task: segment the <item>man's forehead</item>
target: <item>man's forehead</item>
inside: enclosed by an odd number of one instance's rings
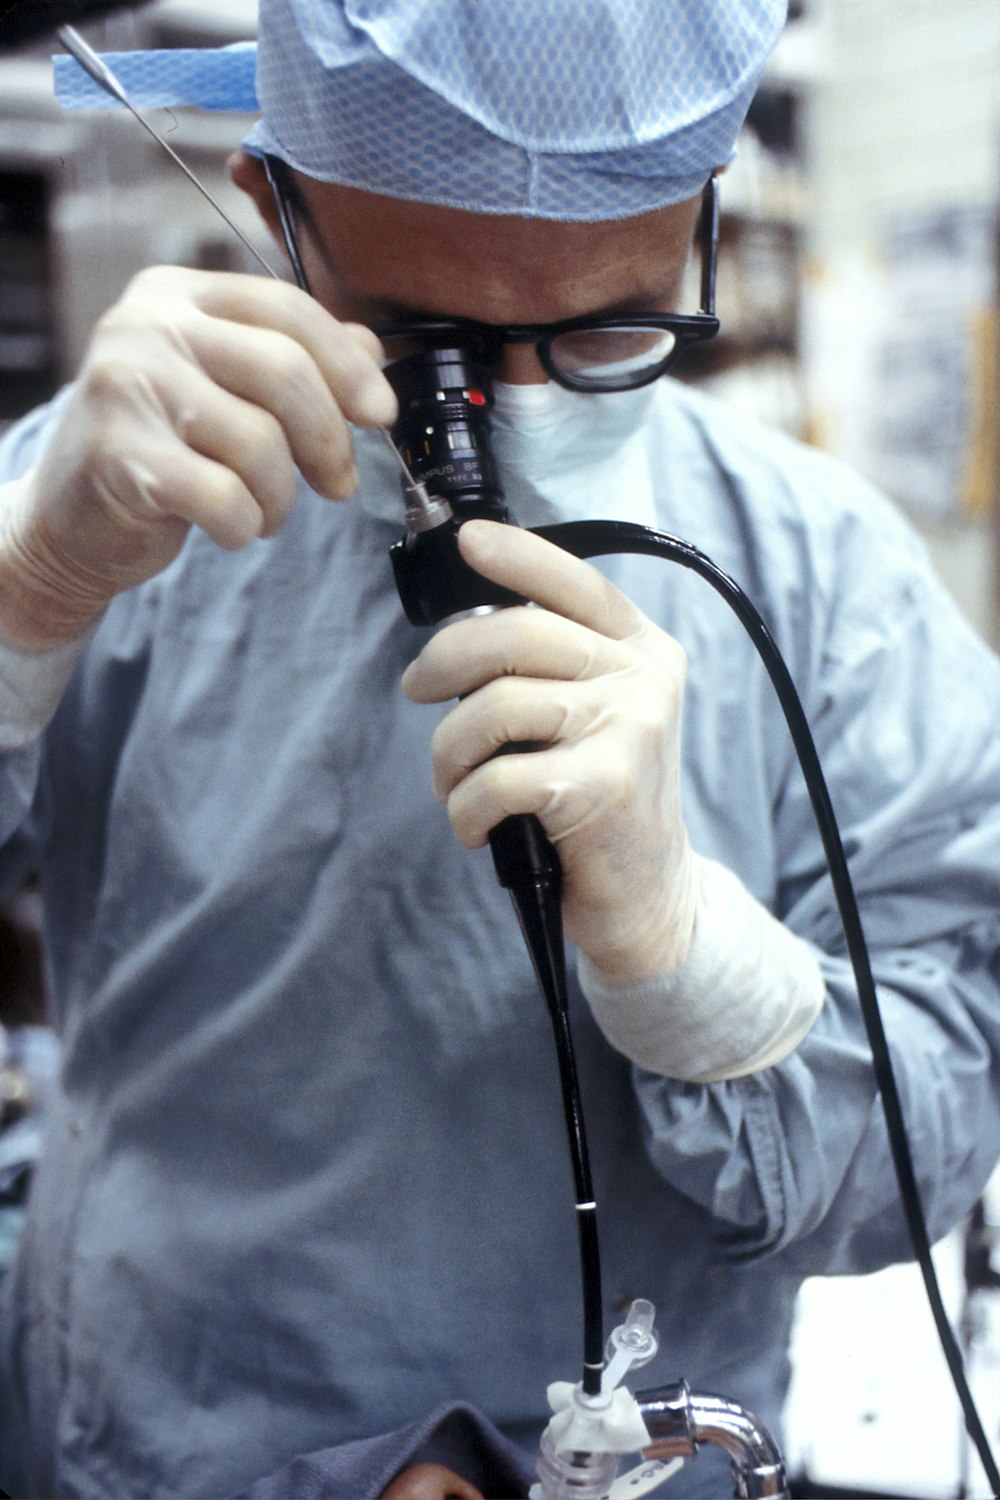
[[[347,288],[377,302],[386,315],[453,315],[498,322],[551,321],[590,312],[641,310],[673,292],[687,256],[699,206],[698,198],[628,219],[593,223],[561,222],[503,215],[489,215],[371,194],[360,190],[301,177],[297,180],[314,231],[328,257],[330,268]]]

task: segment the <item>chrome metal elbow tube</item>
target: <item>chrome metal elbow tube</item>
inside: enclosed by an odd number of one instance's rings
[[[700,1445],[708,1444],[722,1448],[730,1456],[736,1486],[734,1494],[742,1500],[759,1500],[763,1497],[787,1500],[789,1495],[783,1459],[771,1434],[757,1416],[728,1398],[691,1391],[683,1380],[655,1389],[636,1393],[636,1400],[653,1442],[643,1450],[645,1458],[664,1460],[674,1457],[694,1458]]]

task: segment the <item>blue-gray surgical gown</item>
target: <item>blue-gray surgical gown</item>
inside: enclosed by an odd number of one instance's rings
[[[232,555],[195,533],[166,573],[112,603],[39,746],[6,757],[0,787],[4,879],[41,866],[52,1001],[64,1048],[64,1076],[16,1267],[7,1280],[0,1371],[0,1487],[35,1496],[221,1496],[302,1452],[395,1427],[454,1397],[471,1401],[511,1433],[528,1434],[544,1419],[547,1382],[578,1377],[581,1341],[573,1198],[548,1021],[488,853],[461,849],[430,792],[429,739],[442,710],[406,702],[398,678],[423,641],[401,615],[385,553],[401,526],[301,491],[285,529]],[[885,502],[838,466],[664,381],[641,440],[658,525],[697,544],[749,590],[786,655],[818,740],[861,900],[931,1233],[938,1236],[968,1209],[1000,1153],[1000,673],[930,574],[918,543]],[[909,1253],[838,916],[802,781],[765,674],[733,616],[700,579],[656,560],[613,559],[605,571],[688,651],[684,732],[684,810],[695,848],[723,862],[822,954],[829,1000],[807,1039],[779,1065],[740,1081],[701,1087],[636,1072],[607,1045],[574,992],[574,1021],[599,1208],[609,1326],[634,1295],[657,1303],[662,1352],[641,1383],[677,1378],[741,1400],[779,1426],[792,1302],[805,1274],[872,1269]],[[46,439],[44,415],[15,430],[0,450],[0,479],[24,470]],[[670,1493],[705,1495],[713,1486],[696,1463]],[[607,496],[608,512],[630,515],[627,494]]]

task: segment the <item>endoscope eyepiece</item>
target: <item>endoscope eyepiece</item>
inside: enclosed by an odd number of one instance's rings
[[[489,413],[494,401],[489,370],[472,350],[451,346],[420,351],[390,363],[384,371],[399,401],[400,416],[390,430],[391,439],[426,501],[419,513],[412,505],[413,491],[404,484],[408,531],[389,551],[406,617],[414,624],[431,625],[472,609],[522,604],[524,600],[475,572],[462,559],[456,539],[459,527],[473,517],[510,522],[491,445]]]
[[[388,364],[384,372],[397,397],[401,414],[390,430],[392,439],[415,479],[423,484],[435,499],[447,501],[461,520],[473,515],[504,521],[509,519],[490,442],[489,413],[494,401],[489,370],[471,351],[452,347],[424,350]]]

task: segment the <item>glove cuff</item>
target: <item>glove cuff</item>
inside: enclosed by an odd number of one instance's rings
[[[19,749],[33,743],[45,729],[53,715],[80,656],[97,629],[99,617],[72,639],[46,649],[34,650],[9,643],[0,634],[0,751]],[[33,470],[19,479],[0,485],[0,505],[16,503]]]
[[[775,919],[724,865],[697,855],[701,888],[691,949],[679,972],[626,983],[603,974],[582,954],[578,955],[578,978],[597,1021],[609,1043],[643,1069],[682,1081],[710,1083],[752,1074],[783,1059],[803,1040],[822,1008],[826,988],[814,950]]]

